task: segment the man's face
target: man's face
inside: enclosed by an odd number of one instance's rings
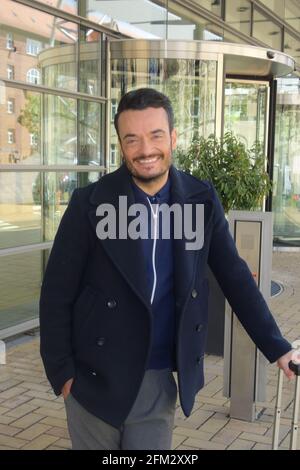
[[[176,146],[176,130],[170,132],[167,114],[163,108],[152,108],[150,107],[143,110],[127,110],[121,113],[119,117],[118,124],[119,138],[124,160],[131,174],[138,180],[145,182],[161,179],[168,171],[172,161],[172,152]]]

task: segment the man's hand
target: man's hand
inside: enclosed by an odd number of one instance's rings
[[[289,380],[292,379],[295,375],[293,371],[291,371],[288,365],[291,360],[293,360],[298,363],[300,362],[300,350],[292,350],[287,353],[279,358],[277,362],[278,367],[281,368]]]
[[[70,393],[70,392],[74,379],[72,378],[65,383],[61,391],[64,399],[65,401],[66,399]]]

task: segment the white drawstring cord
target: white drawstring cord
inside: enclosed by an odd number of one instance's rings
[[[156,211],[154,212],[152,205],[148,197],[147,198],[147,199],[149,203],[154,222],[154,239],[152,253],[152,262],[154,279],[153,281],[153,285],[151,297],[151,304],[153,303],[153,299],[154,299],[157,281],[157,276],[155,264],[155,253],[156,249],[157,233],[157,219],[159,206],[160,205],[156,204]]]

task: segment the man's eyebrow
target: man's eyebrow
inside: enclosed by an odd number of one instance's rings
[[[151,134],[166,133],[164,129],[157,128],[159,129],[155,129],[150,132]],[[131,133],[126,134],[123,138],[123,140],[127,139],[128,138],[138,137],[136,136],[138,135]]]
[[[123,138],[123,140],[130,137],[136,137],[136,134],[126,134]]]
[[[156,129],[152,131],[151,130],[151,134],[161,133],[165,133],[165,130],[163,129]]]

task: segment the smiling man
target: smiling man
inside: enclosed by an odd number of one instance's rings
[[[193,408],[195,396],[204,384],[203,365],[208,319],[208,282],[206,276],[207,264],[211,268],[233,309],[250,336],[270,362],[277,361],[288,377],[294,376],[287,366],[292,354],[290,344],[283,338],[246,264],[239,256],[229,231],[222,207],[212,185],[177,170],[172,163],[172,153],[176,146],[176,134],[172,107],[168,97],[154,90],[146,88],[128,92],[120,101],[115,121],[123,158],[123,165],[116,171],[103,177],[97,183],[75,190],[57,232],[43,282],[40,303],[41,352],[47,375],[56,394],[64,397],[73,449],[170,449],[177,396],[177,385],[173,374],[177,372],[180,403],[185,415],[189,416]],[[143,239],[122,236],[99,239],[96,234],[99,206],[114,207],[120,221],[124,214],[119,204],[120,196],[125,197],[129,204],[141,204],[146,208],[145,219],[153,229]],[[204,206],[204,219],[198,228],[204,231],[204,244],[201,249],[187,250],[185,231],[181,240],[174,236],[174,220],[170,222],[170,238],[161,237],[159,208],[163,205],[177,204],[179,208]]]
[[[135,183],[149,194],[155,194],[167,182],[169,170],[172,162],[172,152],[176,147],[176,132],[174,128],[170,131],[170,119],[174,119],[171,114],[169,118],[164,108],[158,108],[151,107],[141,110],[129,109],[122,112],[121,108],[116,116],[115,123],[119,138],[122,151],[123,157]]]

